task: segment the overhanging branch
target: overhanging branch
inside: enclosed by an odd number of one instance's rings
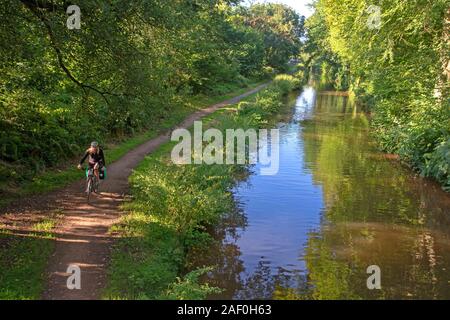
[[[88,89],[100,94],[107,104],[109,104],[108,95],[113,96],[125,96],[128,94],[118,94],[102,90],[88,84],[83,83],[76,78],[67,67],[64,62],[63,56],[61,50],[58,45],[52,29],[50,24],[43,13],[39,9],[54,10],[57,6],[47,1],[37,0],[21,0],[22,3],[43,23],[47,31],[50,41],[51,45],[55,52],[58,60],[58,64],[60,67],[70,80],[76,84],[86,93]]]

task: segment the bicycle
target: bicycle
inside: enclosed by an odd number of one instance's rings
[[[87,171],[86,175],[87,175],[86,185],[87,201],[89,204],[92,192],[98,193],[99,183],[99,182],[95,174],[94,173],[94,168],[87,168],[86,171]]]

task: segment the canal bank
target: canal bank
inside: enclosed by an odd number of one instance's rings
[[[379,152],[370,136],[367,116],[343,94],[321,93],[307,86],[292,105],[292,116],[278,124],[280,131],[280,170],[276,176],[264,176],[257,174],[257,167],[251,168],[252,174],[232,190],[239,209],[229,214],[214,231],[216,243],[194,257],[193,266],[215,266],[204,279],[208,284],[225,289],[221,294],[212,294],[209,298],[263,299],[450,299],[450,217],[450,197],[433,182],[419,177],[396,161]],[[367,267],[378,265],[381,271],[381,290],[369,290],[367,286]]]
[[[219,292],[217,288],[207,285],[201,285],[197,280],[199,276],[213,269],[209,266],[191,269],[187,264],[187,256],[207,248],[212,240],[208,231],[220,221],[224,214],[233,210],[235,204],[230,191],[238,181],[248,174],[245,165],[207,164],[176,165],[170,157],[176,142],[166,144],[145,159],[134,171],[130,179],[131,199],[123,206],[124,214],[120,222],[111,228],[110,232],[120,238],[116,243],[109,272],[109,282],[104,297],[116,299],[203,299],[209,294]],[[267,126],[268,119],[276,116],[284,105],[282,102],[288,93],[298,86],[298,81],[291,76],[282,75],[276,77],[271,85],[262,92],[237,106],[224,107],[212,114],[203,118],[204,129],[214,128],[223,132],[229,129],[255,129]]]

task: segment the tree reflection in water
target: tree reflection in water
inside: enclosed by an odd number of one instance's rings
[[[311,95],[307,91],[300,96],[291,121],[281,125],[280,133],[281,155],[291,159],[281,158],[280,175],[263,179],[255,175],[248,177],[249,185],[241,200],[241,210],[225,218],[222,225],[214,231],[217,242],[200,255],[198,266],[212,265],[216,268],[205,279],[211,284],[225,289],[224,293],[211,298],[274,299],[390,299],[427,298],[450,299],[450,197],[435,184],[416,176],[397,162],[377,151],[369,134],[369,123],[367,115],[363,113],[344,96],[328,94]],[[366,268],[371,265],[378,265],[381,269],[381,290],[368,290]],[[284,235],[297,236],[294,241],[287,241]],[[249,238],[249,229],[257,238]],[[312,197],[317,197],[320,203],[311,201]],[[284,249],[281,256],[277,250]]]

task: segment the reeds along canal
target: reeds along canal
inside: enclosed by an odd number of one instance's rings
[[[450,298],[450,196],[434,183],[419,177],[395,160],[378,152],[369,131],[368,117],[343,94],[330,92],[317,92],[313,87],[305,87],[292,104],[292,112],[288,119],[278,124],[280,131],[280,168],[278,174],[264,177],[251,167],[253,173],[233,190],[239,210],[224,218],[221,225],[213,232],[218,242],[194,262],[198,266],[209,265],[215,267],[204,280],[225,290],[212,298],[277,299],[341,299]],[[381,273],[381,289],[367,289],[367,268],[372,265],[380,266]]]

